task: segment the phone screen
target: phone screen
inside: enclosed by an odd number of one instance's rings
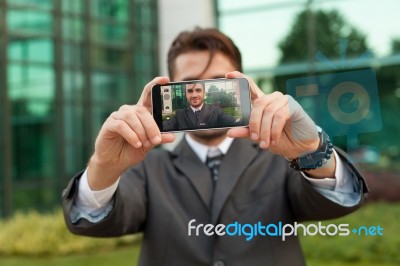
[[[170,83],[162,85],[155,85],[152,89],[152,94],[153,116],[161,132],[170,132],[237,127],[243,127],[248,125],[250,110],[250,93],[248,81],[244,78],[230,79],[196,80]]]

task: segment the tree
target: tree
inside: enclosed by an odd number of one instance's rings
[[[358,57],[369,50],[366,40],[366,35],[348,23],[342,15],[336,10],[311,10],[307,9],[300,12],[295,18],[290,31],[280,42],[278,46],[281,52],[281,57],[278,64],[306,62],[310,60],[314,61],[318,51],[328,59],[333,60],[340,58],[341,52],[340,42],[344,39],[347,40],[346,54],[346,58]],[[286,81],[291,78],[308,75],[306,68],[304,72],[291,75],[279,76],[274,76],[274,88],[285,93]]]
[[[329,11],[319,10],[304,10],[299,13],[295,19],[291,30],[283,40],[278,44],[282,54],[279,63],[286,63],[306,61],[310,58],[314,57],[317,50],[324,54],[327,58],[338,58],[341,53],[339,45],[340,39],[348,39],[348,44],[346,54],[347,58],[352,57],[357,57],[368,49],[366,42],[366,35],[348,23],[338,11],[334,10]]]
[[[393,54],[400,53],[400,37],[392,39],[391,46],[392,55]]]

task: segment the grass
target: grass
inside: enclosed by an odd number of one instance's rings
[[[324,224],[328,224],[333,223],[337,224],[342,223],[349,224],[349,229],[358,228],[361,226],[381,226],[383,229],[383,236],[359,235],[355,235],[351,232],[349,236],[336,236],[332,237],[314,236],[303,236],[300,238],[305,255],[310,265],[383,265],[387,266],[396,265],[400,265],[400,232],[399,228],[400,214],[400,205],[395,203],[391,204],[385,203],[376,203],[372,204],[368,204],[358,211],[350,215],[332,221],[324,222]]]
[[[78,254],[66,256],[62,256],[30,257],[0,257],[0,265],[5,266],[21,266],[25,265],[34,266],[72,266],[70,265],[79,266],[106,266],[110,265],[117,266],[125,266],[129,265],[133,266],[137,264],[138,257],[140,248],[138,244],[133,247],[127,247],[119,248],[113,251],[108,251],[102,252],[98,254],[94,253],[88,254]]]
[[[351,233],[349,236],[336,237],[310,236],[303,236],[300,238],[307,262],[308,266],[371,266],[375,265],[384,266],[391,266],[400,265],[400,232],[399,228],[400,214],[400,204],[376,203],[367,205],[357,212],[345,217],[332,221],[324,222],[324,224],[338,223],[344,223],[349,224],[351,228],[362,226],[373,226],[380,225],[383,229],[384,236],[357,236]],[[124,265],[137,265],[138,256],[140,248],[140,244],[132,242],[129,247],[116,245],[114,249],[100,249],[97,247],[96,251],[89,249],[83,253],[77,253],[66,255],[48,255],[34,256],[8,255],[10,256],[0,255],[0,266],[20,266],[24,265],[37,266],[60,266],[73,265],[96,266],[111,265],[115,266]]]

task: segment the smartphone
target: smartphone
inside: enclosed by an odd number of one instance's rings
[[[222,79],[195,80],[176,82],[160,85],[154,85],[152,89],[152,114],[161,132],[175,132],[199,130],[240,127],[244,127],[248,126],[251,107],[249,82],[244,78],[238,78],[230,79],[220,78]]]

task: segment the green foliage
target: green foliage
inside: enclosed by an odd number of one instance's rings
[[[93,254],[71,254],[67,256],[61,256],[29,257],[24,256],[12,257],[0,257],[0,266],[27,266],[25,265],[33,266],[110,266],[108,265],[117,266],[133,266],[137,264],[140,248],[138,244],[137,244],[132,247],[124,247],[109,251],[100,251]]]
[[[234,98],[234,93],[228,93],[224,91],[219,91],[213,84],[214,88],[213,90],[212,86],[211,86],[208,93],[207,94],[206,102],[209,104],[218,104],[221,108],[228,107],[233,107],[237,106],[237,101],[235,97]]]
[[[362,226],[375,226],[380,225],[383,229],[383,236],[364,236],[366,235],[357,236],[352,233],[348,236],[335,236],[331,237],[316,235],[318,236],[302,236],[301,241],[307,260],[318,262],[313,265],[325,265],[325,262],[334,261],[339,263],[336,265],[350,264],[352,263],[360,265],[383,265],[400,265],[400,257],[399,253],[400,247],[400,239],[398,223],[400,220],[400,204],[375,203],[367,205],[360,210],[352,214],[333,221],[322,222],[325,224],[334,224],[344,223],[349,224],[350,229]]]
[[[230,107],[225,107],[224,109],[223,107],[223,112],[231,116],[236,118],[240,118],[241,116],[241,110],[240,108]]]
[[[400,53],[400,37],[396,37],[398,38],[393,38],[391,44],[391,48],[392,54]]]
[[[307,61],[308,57],[314,57],[317,49],[329,58],[338,58],[340,54],[339,40],[344,38],[348,40],[348,46],[346,52],[347,58],[352,57],[357,57],[367,50],[366,37],[363,33],[348,23],[338,11],[334,10],[329,11],[319,10],[312,11],[304,10],[297,15],[290,31],[284,39],[279,43],[279,47],[282,53],[280,63],[296,62]],[[309,23],[313,21],[316,23]]]
[[[78,236],[72,234],[67,230],[61,210],[51,214],[41,214],[34,211],[25,214],[19,213],[7,220],[0,221],[0,255],[62,255],[74,253],[91,253],[103,250],[111,250],[122,245],[130,244],[137,240],[138,236],[129,236],[121,238],[103,239]]]

